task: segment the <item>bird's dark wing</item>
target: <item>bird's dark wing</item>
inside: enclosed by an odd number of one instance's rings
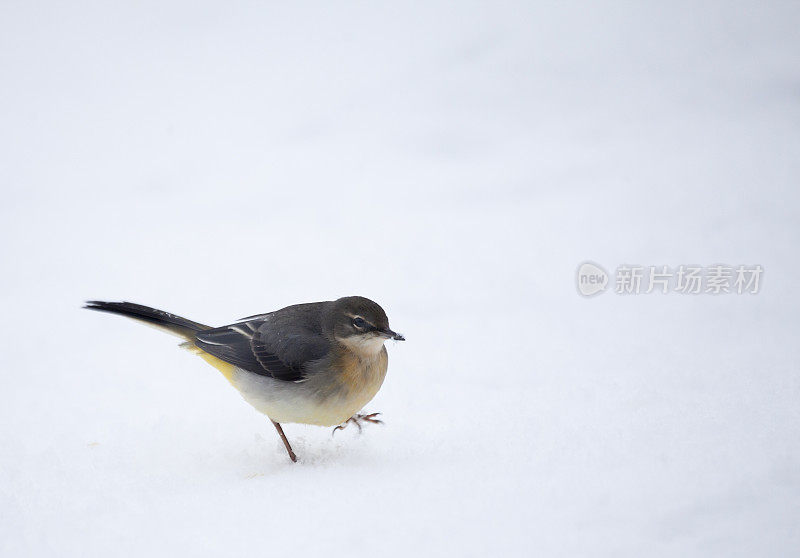
[[[319,321],[320,309],[316,306],[325,303],[314,303],[288,307],[272,313],[261,315],[256,318],[217,328],[196,333],[195,344],[201,349],[227,362],[254,373],[286,381],[302,381],[306,376],[308,363],[322,358],[329,352],[329,341],[323,336]]]

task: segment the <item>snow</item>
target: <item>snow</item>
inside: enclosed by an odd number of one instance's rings
[[[0,151],[3,342],[0,371],[0,553],[4,556],[282,555],[371,556],[789,556],[800,551],[800,331],[798,287],[800,140],[799,7],[793,3],[547,4],[429,3],[425,5],[204,3],[3,3],[0,7]],[[301,461],[290,464],[269,421],[246,405],[218,372],[155,329],[79,309],[85,299],[132,300],[215,325],[294,303],[352,294],[378,300],[407,342],[390,344],[388,381],[367,410],[381,411],[387,424],[338,432],[298,424],[284,427]],[[577,295],[574,270],[587,259],[602,265],[759,264],[765,268],[761,291],[754,295]]]

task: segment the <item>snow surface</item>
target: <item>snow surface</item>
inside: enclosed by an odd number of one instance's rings
[[[0,555],[13,556],[787,556],[800,553],[800,261],[800,6],[796,3],[565,3],[275,4],[232,2],[46,3],[0,2],[0,157],[3,339],[0,372]],[[298,302],[361,294],[379,301],[408,342],[391,344],[388,381],[368,409],[383,412],[387,425],[342,432],[297,425],[285,427],[302,462],[291,465],[269,421],[245,404],[219,373],[157,330],[79,309],[83,299],[132,300],[214,324]],[[587,258],[603,265],[761,264],[765,270],[761,294],[739,296],[623,295],[577,296],[574,271]]]

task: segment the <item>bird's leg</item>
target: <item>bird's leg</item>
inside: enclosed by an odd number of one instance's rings
[[[376,418],[374,418],[382,413],[377,412],[369,414],[363,415],[365,414],[359,414],[355,415],[356,420],[361,420],[372,423],[377,424],[383,424],[383,421]]]
[[[348,419],[343,423],[335,427],[332,432],[332,437],[337,430],[341,430],[345,428],[352,421],[358,428],[360,433],[362,429],[361,425],[357,420],[354,415]]]
[[[270,419],[277,431],[284,444],[287,451],[292,462],[296,462],[297,460],[296,456],[291,447],[287,438],[286,437],[280,424],[274,420]]]
[[[384,422],[374,417],[381,414],[379,411],[375,413],[367,414],[357,414],[353,416],[346,420],[343,424],[336,426],[333,430],[332,435],[334,435],[336,431],[346,428],[347,425],[352,422],[357,426],[360,433],[362,430],[361,420],[362,421],[368,422],[376,424],[382,424]]]

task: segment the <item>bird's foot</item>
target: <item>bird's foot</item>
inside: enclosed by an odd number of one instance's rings
[[[358,428],[359,432],[361,432],[363,428],[361,422],[366,422],[376,424],[383,424],[383,421],[375,418],[382,413],[379,412],[368,414],[356,414],[340,425],[336,426],[332,432],[333,436],[337,430],[343,430],[350,423],[355,424]]]

